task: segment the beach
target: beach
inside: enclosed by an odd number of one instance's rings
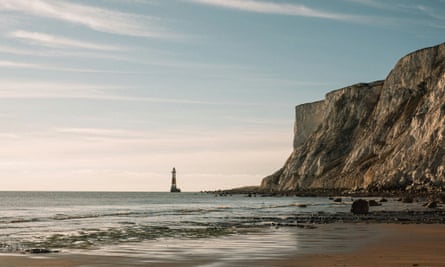
[[[371,207],[368,214],[354,214],[350,211],[353,200],[350,196],[331,197],[266,197],[241,195],[220,195],[197,193],[172,194],[168,193],[75,192],[0,192],[1,213],[0,218],[0,266],[186,266],[440,266],[445,260],[439,252],[445,248],[445,211],[440,203],[435,209],[424,206],[426,200],[418,198],[412,203],[405,203],[397,198],[366,197],[370,201],[378,201],[379,205]]]
[[[377,226],[383,234],[351,251],[332,253],[325,253],[321,251],[315,253],[290,255],[283,258],[279,258],[256,260],[242,260],[235,262],[216,261],[211,258],[195,258],[191,256],[188,260],[176,261],[164,261],[160,262],[149,258],[139,258],[119,256],[81,255],[61,253],[41,256],[19,255],[10,255],[0,256],[0,266],[18,266],[49,267],[106,266],[224,266],[324,266],[445,266],[445,256],[443,252],[445,248],[445,225],[433,224],[429,225],[423,224],[382,224]],[[339,238],[338,243],[343,242]]]

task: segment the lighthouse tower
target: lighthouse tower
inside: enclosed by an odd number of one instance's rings
[[[170,192],[180,192],[180,189],[177,187],[176,182],[176,170],[177,169],[173,168],[172,173],[172,182],[170,190]]]

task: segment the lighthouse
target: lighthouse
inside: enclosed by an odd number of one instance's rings
[[[177,169],[173,168],[172,173],[172,182],[170,190],[170,192],[181,192],[181,190],[177,187],[176,182],[176,170]]]

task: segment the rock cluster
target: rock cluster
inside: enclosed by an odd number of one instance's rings
[[[398,190],[413,192],[433,190],[445,186],[445,43],[440,45],[416,51],[400,59],[385,80],[368,83],[357,84],[328,93],[323,101],[298,106],[296,110],[294,150],[282,168],[273,174],[263,179],[260,189],[274,191],[292,191],[307,188],[339,188],[371,191]]]

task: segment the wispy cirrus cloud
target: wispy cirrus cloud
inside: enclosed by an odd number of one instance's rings
[[[61,82],[31,81],[33,82],[4,81],[0,81],[0,99],[76,99],[80,100],[85,99],[91,100],[110,101],[144,102],[149,103],[178,104],[190,105],[211,106],[260,106],[263,104],[254,103],[223,101],[216,101],[196,99],[180,98],[157,96],[152,96],[133,94],[129,94],[127,91],[129,87],[116,86],[112,85],[100,84],[93,85],[89,84]]]
[[[88,99],[110,101],[126,101],[141,102],[156,103],[177,104],[200,105],[246,105],[243,103],[230,103],[206,101],[201,100],[185,99],[162,97],[156,97],[133,95],[125,94],[122,87],[105,85],[97,85],[50,82],[28,82],[2,81],[0,84],[0,99],[84,99]]]
[[[2,0],[0,3],[0,11],[11,11],[41,17],[55,19],[71,23],[82,25],[96,31],[115,34],[124,35],[146,37],[171,37],[172,33],[162,28],[159,24],[160,19],[147,16],[132,14],[91,6],[71,3],[61,0],[57,1],[39,0]]]
[[[190,2],[200,4],[216,6],[226,8],[259,13],[274,14],[296,16],[319,18],[325,19],[336,20],[358,20],[357,16],[345,14],[329,12],[324,11],[311,8],[304,5],[298,4],[280,3],[263,1],[249,0],[187,0]]]
[[[95,50],[103,50],[108,51],[116,50],[120,49],[114,46],[100,44],[89,42],[81,41],[53,35],[37,32],[32,32],[19,30],[10,33],[9,36],[15,38],[29,42],[35,44],[56,48],[75,48]]]
[[[164,60],[158,59],[149,61],[117,55],[103,54],[97,53],[97,51],[84,52],[66,50],[58,51],[38,51],[30,49],[24,49],[0,45],[0,53],[21,55],[37,57],[75,57],[96,58],[117,61],[134,63],[139,65],[154,66],[166,68],[187,69],[187,70],[196,69],[234,70],[247,69],[246,67],[228,64],[214,64],[195,62],[191,62],[176,60]],[[18,61],[4,60],[0,60],[0,68],[16,68],[42,70],[48,70],[60,72],[87,73],[93,73],[144,74],[150,73],[148,71],[139,69],[131,70],[107,69],[99,69],[80,67],[68,67],[38,63],[30,63]]]
[[[43,82],[37,81],[29,82],[7,81],[2,81],[0,84],[0,98],[79,98],[98,97],[105,94],[106,89],[112,89],[110,88],[106,88],[102,86],[98,86],[83,84],[77,84],[58,82]]]
[[[94,138],[111,139],[109,138],[118,139],[125,139],[125,138],[134,140],[135,139],[147,138],[147,133],[142,131],[138,131],[125,129],[120,129],[98,128],[82,128],[80,127],[76,128],[72,128],[60,127],[52,130],[54,132],[58,134],[78,136],[81,136],[89,138]]]
[[[116,53],[107,53],[110,51],[88,50],[62,49],[45,49],[46,47],[42,46],[42,49],[36,49],[36,47],[31,47],[21,48],[13,46],[7,45],[0,45],[0,53],[9,54],[19,55],[23,56],[42,57],[73,57],[80,58],[78,57],[87,58],[92,58],[107,59],[119,61],[140,62],[143,60],[133,60],[127,57],[116,55]],[[117,50],[121,48],[116,47]],[[99,53],[101,52],[108,52],[106,53]]]
[[[346,0],[347,2],[351,2],[351,3],[363,5],[375,8],[383,9],[387,9],[389,6],[384,2],[380,2],[373,0]]]
[[[99,69],[85,68],[67,67],[37,63],[31,63],[16,61],[0,60],[0,68],[28,69],[39,70],[46,70],[58,72],[86,73],[103,73],[134,74],[142,74],[145,72],[139,71],[128,71]],[[1,52],[1,46],[0,49]]]
[[[386,1],[370,0],[344,0],[351,3],[352,3],[374,8],[392,11],[397,12],[405,12],[409,11],[412,13],[418,13],[423,14],[430,17],[430,18],[440,20],[444,20],[445,16],[441,10],[433,7],[435,6],[430,6],[431,3],[435,3],[432,1],[423,1],[413,2],[399,1],[396,3]],[[445,3],[445,1],[441,2]]]
[[[13,68],[21,68],[38,69],[42,69],[43,67],[44,66],[36,64],[30,63],[18,62],[12,61],[0,60],[0,67]]]
[[[409,4],[397,3],[397,4],[374,0],[344,0],[344,1],[368,7],[373,8],[400,13],[401,10],[414,9],[434,19],[434,21],[410,17],[409,19],[391,16],[381,16],[357,14],[351,14],[336,12],[325,11],[318,9],[312,8],[306,5],[300,4],[277,2],[258,0],[183,0],[192,3],[230,9],[259,13],[281,15],[316,18],[330,20],[342,21],[384,27],[396,27],[407,24],[418,24],[431,27],[443,28],[442,23],[443,15],[432,8],[426,6],[429,2],[422,3],[422,5],[416,4],[407,5]]]
[[[434,19],[443,21],[444,19],[445,21],[445,14],[441,13],[443,12],[438,11],[433,8],[426,5],[418,5],[414,7],[421,12]]]

